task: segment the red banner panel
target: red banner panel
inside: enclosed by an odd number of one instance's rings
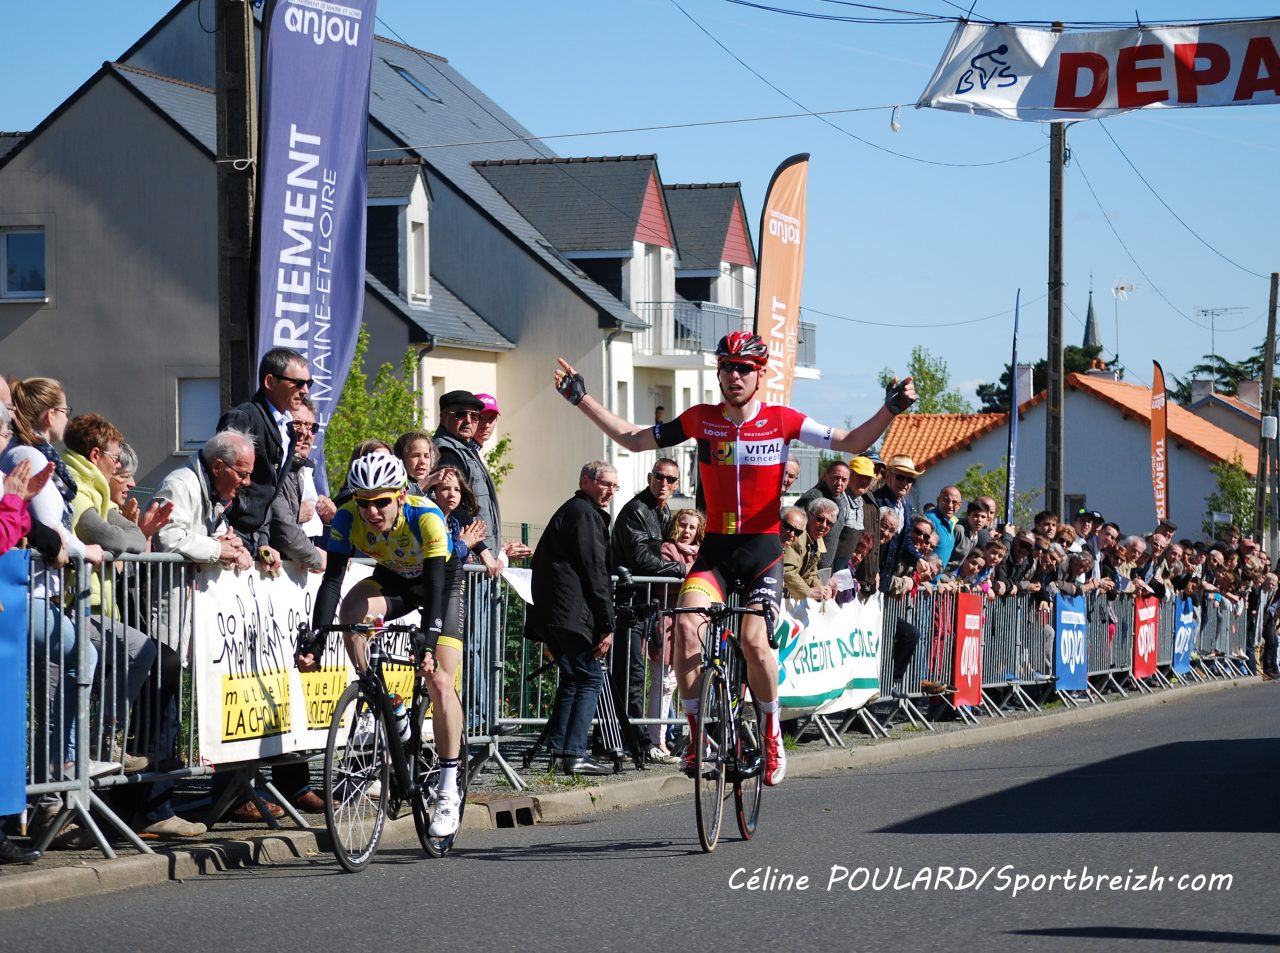
[[[953,668],[956,691],[953,700],[956,705],[969,705],[976,706],[981,704],[982,684],[982,596],[974,593],[959,593],[956,600],[955,655]]]
[[[1156,672],[1159,600],[1154,597],[1135,599],[1134,634],[1134,648],[1132,674],[1136,678],[1147,678]]]

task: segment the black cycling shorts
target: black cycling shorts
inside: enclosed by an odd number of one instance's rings
[[[783,557],[781,540],[777,533],[762,534],[707,534],[680,592],[696,591],[704,593],[714,602],[725,602],[728,596],[736,592],[742,592],[746,604],[770,604],[775,611],[779,608],[783,589]]]

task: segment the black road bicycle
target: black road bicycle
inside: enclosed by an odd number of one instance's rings
[[[407,801],[422,847],[432,857],[443,857],[453,845],[457,834],[432,838],[430,831],[440,772],[439,758],[432,741],[422,736],[429,703],[426,680],[415,674],[411,699],[406,699],[409,735],[404,740],[383,672],[384,665],[406,665],[416,669],[423,634],[417,626],[370,623],[330,625],[311,630],[304,624],[299,627],[299,647],[335,632],[366,635],[368,666],[343,692],[336,704],[329,729],[324,761],[324,791],[327,825],[333,852],[342,867],[351,873],[361,871],[375,855],[387,817],[396,818]],[[460,739],[458,783],[460,821],[465,806],[470,769],[465,728]],[[409,653],[395,654],[383,643],[393,636],[408,636]]]
[[[719,839],[727,785],[732,784],[738,829],[745,840],[751,839],[757,827],[764,782],[763,750],[755,705],[745,699],[747,665],[733,624],[748,615],[763,616],[768,627],[772,616],[766,609],[740,608],[717,604],[706,607],[686,607],[664,610],[663,615],[699,614],[706,620],[702,628],[702,683],[698,724],[698,738],[690,741],[696,745],[695,796],[696,819],[700,843],[706,853],[714,850]]]

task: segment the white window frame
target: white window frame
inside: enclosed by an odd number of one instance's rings
[[[48,304],[52,302],[55,277],[52,225],[52,215],[29,214],[0,214],[0,303],[27,304]],[[8,267],[6,235],[14,233],[38,233],[43,236],[44,270],[44,290],[37,292],[8,291],[7,284]]]
[[[184,447],[182,441],[182,382],[189,380],[205,380],[220,381],[220,371],[218,365],[194,365],[190,366],[166,366],[166,393],[170,396],[166,402],[169,449],[170,456],[186,458],[198,452],[204,445]],[[222,410],[220,392],[217,407],[218,414],[212,422],[214,428]],[[212,430],[208,436],[213,436]]]

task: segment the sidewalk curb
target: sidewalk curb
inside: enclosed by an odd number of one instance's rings
[[[327,832],[323,825],[307,829],[271,831],[229,841],[198,843],[171,852],[103,859],[79,865],[16,872],[0,877],[0,910],[11,910],[32,905],[193,878],[232,870],[283,865],[327,853]],[[1181,687],[1176,689],[1010,721],[997,721],[974,728],[935,734],[929,733],[851,748],[835,748],[790,755],[788,766],[789,777],[816,777],[921,755],[1034,736],[1069,725],[1084,724],[1122,713],[1138,711],[1218,691],[1250,687],[1242,678]],[[693,781],[677,773],[657,774],[612,784],[532,796],[540,822],[554,822],[617,811],[689,796]],[[389,847],[418,841],[412,817],[408,814],[386,824],[382,842]],[[464,814],[463,830],[491,830],[488,813],[478,803]]]

